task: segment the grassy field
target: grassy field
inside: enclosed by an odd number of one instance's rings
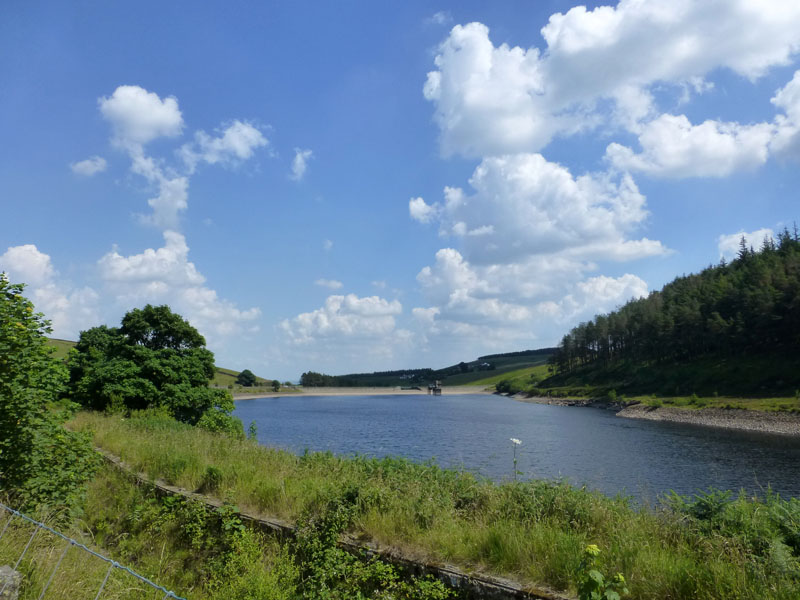
[[[800,516],[800,501],[767,496],[766,500],[733,499],[713,493],[689,500],[675,499],[655,507],[634,507],[626,497],[611,498],[559,482],[532,481],[495,484],[464,473],[398,459],[341,458],[328,453],[300,456],[198,430],[149,413],[129,418],[79,412],[70,427],[92,432],[95,444],[123,458],[132,468],[188,489],[198,489],[230,501],[250,512],[278,517],[291,522],[330,503],[331,499],[347,503],[353,511],[350,533],[421,559],[458,564],[465,570],[480,570],[573,592],[584,546],[595,543],[601,548],[600,569],[607,574],[623,572],[635,599],[728,598],[795,599],[800,596],[800,539],[796,534]]]
[[[498,373],[494,372],[493,376],[483,378],[472,382],[471,385],[493,386],[502,381],[510,381],[516,386],[523,388],[532,385],[533,379],[540,381],[548,376],[548,370],[545,359],[541,364],[533,366],[505,371]]]

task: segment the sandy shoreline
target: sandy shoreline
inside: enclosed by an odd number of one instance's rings
[[[234,400],[275,397],[316,396],[343,396],[366,395],[427,395],[427,387],[420,390],[404,390],[397,387],[390,388],[384,387],[317,387],[295,392],[278,392],[246,394],[234,394]],[[492,394],[494,389],[483,386],[444,386],[442,390],[443,395],[476,394]]]

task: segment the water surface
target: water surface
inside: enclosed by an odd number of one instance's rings
[[[571,483],[588,486],[612,495],[621,492],[650,500],[671,489],[684,494],[711,487],[761,493],[769,485],[782,495],[800,496],[800,438],[689,425],[619,418],[610,410],[525,403],[494,395],[451,395],[301,396],[239,400],[234,413],[247,425],[252,421],[257,422],[259,442],[299,453],[306,449],[347,455],[402,456],[417,461],[433,459],[442,466],[468,470],[498,481],[512,477],[512,436],[523,441],[517,452],[518,468],[527,477],[568,479]]]

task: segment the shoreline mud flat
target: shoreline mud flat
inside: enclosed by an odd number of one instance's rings
[[[510,397],[517,401],[553,405],[590,407],[616,411],[617,417],[690,424],[738,430],[796,436],[800,436],[800,415],[792,413],[738,409],[712,408],[694,409],[685,409],[663,406],[658,408],[642,404],[626,405],[618,403],[612,404],[594,401],[590,399],[576,399],[527,396],[522,393]]]
[[[738,409],[708,408],[693,410],[682,409],[673,407],[663,407],[657,408],[644,405],[633,405],[622,409],[617,413],[619,417],[691,424],[739,430],[800,436],[800,415],[778,412],[772,412]]]
[[[318,387],[300,391],[268,393],[240,394],[234,394],[234,400],[261,398],[319,396],[356,396],[365,395],[369,396],[392,395],[428,395],[427,387],[419,390],[409,390],[396,387]],[[492,395],[494,391],[483,386],[446,386],[442,388],[442,395],[483,394]]]

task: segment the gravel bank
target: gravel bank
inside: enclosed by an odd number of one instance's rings
[[[634,405],[625,408],[618,412],[617,416],[628,418],[685,423],[741,430],[792,435],[800,435],[800,415],[777,412],[767,412],[751,410],[710,408],[694,410],[666,407],[656,408],[643,405]]]

